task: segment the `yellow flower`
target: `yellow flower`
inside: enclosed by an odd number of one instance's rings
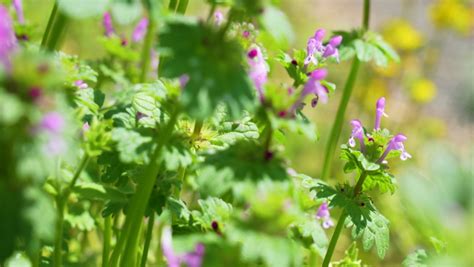
[[[436,95],[437,91],[436,85],[431,81],[427,79],[423,78],[415,80],[411,85],[410,88],[410,93],[412,98],[416,101],[422,103],[427,103],[432,101]]]
[[[422,46],[424,41],[422,36],[415,28],[411,26],[409,22],[399,19],[389,21],[382,31],[385,40],[395,47],[396,49],[405,50],[414,50]]]
[[[430,10],[430,14],[434,24],[439,28],[445,28],[452,29],[462,34],[468,34],[471,29],[473,25],[472,18],[473,9],[468,7],[467,0],[465,5],[461,0],[439,0],[436,4],[432,6]]]

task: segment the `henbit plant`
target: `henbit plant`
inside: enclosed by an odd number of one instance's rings
[[[0,108],[0,143],[4,149],[0,155],[5,168],[0,169],[0,208],[4,224],[1,229],[0,262],[4,262],[15,251],[24,251],[33,265],[137,266],[158,265],[199,267],[229,264],[236,266],[316,266],[321,256],[324,266],[328,266],[344,224],[351,226],[353,239],[361,238],[365,251],[376,245],[378,256],[383,258],[388,248],[388,220],[378,212],[368,195],[368,190],[395,191],[393,176],[387,172],[389,159],[398,156],[410,158],[402,143],[407,139],[403,134],[392,136],[380,123],[385,107],[385,98],[377,102],[375,128],[369,132],[358,119],[351,122],[353,129],[348,144],[341,147],[341,158],[347,161],[343,169],[344,173],[356,171],[360,177],[355,185],[343,184],[332,187],[322,181],[296,172],[282,155],[288,132],[298,133],[313,141],[317,139],[315,125],[302,113],[308,100],[314,109],[320,103],[327,103],[336,85],[326,80],[328,76],[327,66],[356,56],[345,87],[326,155],[325,162],[331,162],[360,61],[372,61],[381,66],[399,58],[378,34],[368,31],[370,0],[364,0],[364,28],[350,32],[337,32],[325,43],[326,30],[319,29],[309,38],[306,48],[276,52],[265,49],[264,43],[285,47],[291,37],[290,27],[284,14],[271,1],[229,0],[208,0],[209,14],[203,19],[185,16],[188,0],[170,0],[167,6],[160,0],[128,1],[55,1],[42,41],[34,39],[28,19],[23,16],[21,0],[11,3],[17,19],[14,23],[7,8],[0,6],[0,99],[4,106]],[[60,51],[63,39],[68,37],[67,26],[92,16],[101,16],[104,34],[95,39],[107,54],[102,59],[85,61]],[[275,83],[269,78],[275,64],[281,64],[288,74],[291,84]],[[333,226],[329,208],[340,207],[342,212],[329,243],[325,230]],[[333,264],[359,263],[354,244],[346,253],[346,258]],[[118,25],[138,21],[130,36]],[[327,178],[331,166],[326,163],[323,178]],[[142,7],[147,17],[141,17]]]

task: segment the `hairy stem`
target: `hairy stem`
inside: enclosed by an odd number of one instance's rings
[[[108,265],[108,260],[110,252],[111,243],[112,229],[112,218],[111,216],[107,216],[104,220],[103,240],[103,244],[102,263],[102,267],[107,267]]]
[[[339,218],[334,232],[331,238],[323,263],[322,267],[328,267],[335,249],[338,240],[342,230],[342,228],[346,219],[348,215],[346,211],[344,210],[343,210]],[[352,199],[358,196],[361,192],[363,184],[367,176],[367,172],[362,172],[354,188]]]
[[[360,65],[359,59],[356,56],[353,61],[351,69],[348,77],[345,84],[343,92],[336,115],[336,119],[331,129],[328,142],[326,146],[325,155],[322,173],[321,177],[324,181],[329,178],[334,155],[336,148],[342,129],[345,114],[349,101],[350,100]],[[368,28],[369,24],[370,6],[370,0],[364,0],[363,19],[362,24],[364,33]]]
[[[148,253],[152,237],[153,230],[155,218],[155,212],[152,212],[152,213],[148,219],[148,225],[147,227],[145,241],[142,255],[140,267],[146,267],[148,255]]]
[[[156,21],[154,7],[151,1],[145,1],[148,3],[147,5],[150,10],[149,15],[149,21],[146,34],[145,39],[142,50],[141,67],[140,83],[141,83],[145,82],[148,74],[151,62],[151,54],[153,43],[153,39],[155,32]]]
[[[160,165],[158,159],[161,153],[163,146],[170,140],[178,115],[178,111],[175,111],[171,116],[169,121],[161,132],[156,149],[150,158],[150,163],[147,167],[142,178],[138,183],[136,192],[132,198],[130,205],[129,213],[126,218],[124,233],[120,237],[114,252],[119,254],[123,252],[123,254],[120,261],[122,266],[135,266],[136,262],[137,249],[139,233],[142,223],[145,211],[159,171]],[[116,261],[112,263],[116,265]]]
[[[53,51],[59,48],[61,39],[64,34],[69,23],[68,17],[63,14],[59,11],[56,3],[51,13],[48,23],[47,27],[43,36],[41,47],[49,51]]]

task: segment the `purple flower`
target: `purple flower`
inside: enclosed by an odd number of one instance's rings
[[[132,34],[132,41],[136,43],[142,41],[145,36],[147,31],[148,23],[148,19],[146,18],[142,18],[144,19],[141,19],[135,28]]]
[[[334,226],[334,224],[330,217],[329,207],[328,206],[327,202],[323,202],[319,208],[318,209],[316,214],[316,218],[319,220],[322,220],[322,225],[324,229],[327,229],[333,226]]]
[[[179,79],[179,83],[181,88],[184,88],[189,81],[190,77],[188,76],[190,75],[184,74],[180,76]]]
[[[332,37],[329,42],[326,46],[323,55],[323,57],[328,58],[326,57],[334,56],[336,59],[338,63],[339,61],[339,53],[337,47],[341,44],[342,40],[342,36],[338,35],[333,37]]]
[[[24,17],[22,4],[22,0],[13,0],[13,5],[16,12],[18,21],[20,24],[24,24]]]
[[[42,89],[39,87],[35,87],[37,86],[30,88],[29,93],[28,93],[32,100],[35,101],[39,100],[42,97],[43,93]]]
[[[216,11],[214,14],[214,21],[216,26],[220,26],[222,24],[224,17],[221,11]]]
[[[349,144],[351,147],[355,147],[356,144],[355,139],[358,139],[361,147],[361,151],[365,151],[364,136],[365,136],[363,127],[362,123],[358,120],[357,121],[356,119],[351,121],[352,131],[351,136],[349,140]]]
[[[317,65],[317,61],[314,55],[317,52],[321,52],[323,49],[322,41],[324,37],[325,33],[325,29],[319,29],[315,32],[314,36],[309,38],[307,43],[306,52],[307,50],[307,55],[304,62],[305,66],[312,62]]]
[[[105,36],[109,37],[113,35],[114,31],[114,27],[113,26],[111,14],[109,12],[105,12],[103,16],[103,26],[105,30]]]
[[[185,263],[189,267],[202,267],[202,260],[204,255],[205,249],[204,245],[200,243],[196,245],[195,250],[181,255],[177,254],[174,250],[172,244],[172,233],[170,227],[164,227],[163,229],[161,241],[162,250],[163,254],[167,261],[169,267],[180,267],[181,263]]]
[[[4,6],[0,5],[0,63],[6,70],[10,69],[10,56],[17,46],[17,42],[13,28],[13,24],[11,19],[8,13],[8,11]]]
[[[250,67],[248,74],[250,78],[254,84],[257,90],[261,102],[265,101],[264,100],[264,96],[263,85],[267,82],[268,69],[267,65],[263,57],[263,55],[259,47],[256,46],[250,50],[247,55],[247,60]]]
[[[289,113],[292,114],[303,104],[303,102],[307,95],[314,94],[315,96],[311,102],[313,109],[317,104],[320,101],[327,104],[328,98],[328,89],[319,82],[324,79],[327,75],[327,69],[316,69],[311,73],[309,78],[305,85],[301,94],[297,101],[291,106]]]
[[[88,84],[86,83],[82,80],[77,80],[74,82],[74,86],[78,87],[80,89],[84,89],[88,88]]]
[[[42,120],[40,124],[40,128],[53,134],[58,134],[63,130],[65,123],[64,119],[59,113],[55,112],[50,112],[45,115]]]
[[[388,142],[387,147],[382,155],[378,160],[377,162],[379,163],[383,162],[386,157],[389,153],[389,152],[393,150],[397,150],[401,151],[401,155],[400,156],[401,160],[405,160],[412,157],[409,153],[405,150],[403,142],[407,140],[406,136],[402,134],[397,134]]]
[[[248,38],[250,36],[250,32],[246,30],[244,31],[243,31],[242,35],[244,38]]]
[[[376,116],[374,129],[377,130],[381,129],[380,128],[381,120],[382,116],[386,116],[387,118],[387,114],[384,112],[385,106],[385,99],[386,98],[382,97],[380,98],[379,98],[376,104]]]

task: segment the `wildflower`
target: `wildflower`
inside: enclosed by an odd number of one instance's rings
[[[309,80],[308,80],[303,89],[303,95],[305,96],[310,94],[314,94],[316,97],[312,100],[316,100],[316,103],[312,103],[312,107],[316,106],[317,102],[321,101],[323,103],[327,103],[328,99],[328,93],[329,93],[328,89],[321,84],[320,81],[324,79],[327,75],[327,70],[325,69],[317,69],[311,73]]]
[[[183,262],[189,267],[201,267],[205,249],[204,245],[200,243],[196,245],[195,250],[191,252],[186,253],[182,255],[177,254],[174,250],[172,244],[172,233],[170,227],[164,227],[162,234],[161,243],[163,254],[167,261],[169,267],[180,267]]]
[[[0,65],[3,65],[4,68],[8,70],[10,67],[10,56],[12,52],[16,49],[17,42],[13,28],[13,24],[11,19],[8,13],[8,11],[5,7],[0,5]]]
[[[359,120],[353,120],[351,121],[352,131],[351,136],[349,140],[349,144],[351,147],[355,147],[356,144],[355,139],[358,139],[361,147],[362,152],[363,151],[365,151],[364,136],[364,130],[362,124]]]
[[[383,162],[386,157],[389,153],[389,152],[393,150],[397,150],[401,151],[401,155],[400,156],[401,160],[408,160],[406,159],[413,157],[405,150],[403,142],[407,140],[406,136],[402,134],[397,134],[389,141],[386,149],[382,155],[378,160],[377,162],[379,163]]]
[[[263,85],[267,82],[268,68],[262,54],[260,48],[256,46],[249,51],[247,55],[248,57],[248,63],[250,67],[248,74],[250,78],[254,84],[257,90],[260,99],[263,103],[264,98]]]
[[[80,89],[84,89],[88,88],[88,84],[86,83],[82,80],[77,80],[74,82],[74,86],[78,87]]]
[[[142,18],[144,19],[141,19],[135,28],[132,34],[132,41],[136,43],[142,41],[145,36],[147,31],[148,23],[149,23],[147,18]]]
[[[189,75],[185,74],[184,74],[180,76],[179,79],[179,83],[181,88],[184,88],[189,81],[190,77],[189,79]]]
[[[327,202],[323,202],[319,208],[318,209],[316,214],[316,218],[319,220],[322,220],[322,224],[323,228],[327,229],[333,226],[334,226],[334,224],[330,217],[329,207],[328,206]]]
[[[32,100],[35,101],[39,99],[40,99],[43,94],[42,89],[38,87],[34,87],[30,88],[30,89],[28,93]]]
[[[308,40],[306,49],[307,51],[307,55],[304,62],[305,66],[312,62],[317,65],[317,61],[314,55],[317,52],[322,52],[323,48],[322,40],[323,40],[325,34],[325,30],[323,29],[318,29],[315,33],[315,35]]]
[[[332,56],[336,58],[337,62],[339,62],[339,53],[337,47],[341,44],[342,40],[342,36],[338,35],[331,38],[329,42],[326,46],[324,50],[324,52],[322,56],[325,58],[330,57]]]
[[[22,0],[13,0],[13,6],[16,12],[18,21],[20,24],[24,24],[24,17],[22,4]]]
[[[250,36],[250,32],[246,30],[244,31],[243,31],[242,35],[244,38],[248,38]]]
[[[214,22],[216,26],[220,26],[222,23],[224,18],[222,12],[220,11],[216,11],[214,14]]]
[[[109,37],[113,35],[114,31],[111,14],[109,12],[105,12],[103,16],[103,24],[105,31],[105,36]]]
[[[64,119],[59,113],[55,112],[50,112],[45,115],[42,120],[40,124],[40,128],[49,132],[53,134],[58,134],[63,130],[65,122]]]
[[[378,99],[376,103],[376,116],[374,128],[375,130],[379,130],[382,116],[386,116],[388,115],[384,112],[385,106],[385,99],[386,98],[382,97]]]

